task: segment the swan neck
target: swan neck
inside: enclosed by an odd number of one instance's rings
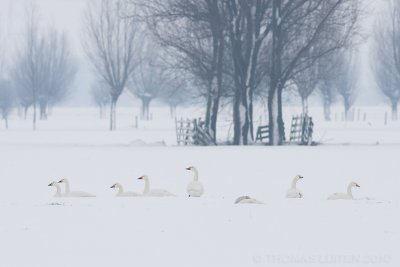
[[[192,170],[194,174],[194,181],[198,181],[198,173],[197,169],[193,168]]]
[[[349,186],[348,184],[347,193],[351,198],[353,198],[352,191],[352,185],[350,184]]]
[[[297,177],[295,177],[292,182],[292,189],[296,189],[296,185],[298,180]]]
[[[149,180],[146,176],[144,179],[145,185],[143,194],[148,194],[150,190]]]
[[[69,194],[70,192],[70,188],[69,181],[67,180],[64,181],[65,185],[65,194]]]
[[[121,195],[123,193],[123,189],[122,185],[117,185],[118,189],[117,195]]]
[[[55,184],[56,190],[56,194],[53,196],[57,197],[61,197],[62,196],[61,193],[61,187],[57,184]]]

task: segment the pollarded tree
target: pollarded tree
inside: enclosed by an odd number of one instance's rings
[[[1,79],[0,82],[0,110],[2,119],[5,121],[5,127],[8,128],[8,116],[14,105],[15,96],[14,93],[11,82],[3,79]]]
[[[108,85],[103,82],[99,81],[98,81],[92,85],[91,89],[91,93],[92,99],[98,107],[99,109],[99,114],[100,118],[104,118],[106,106],[110,103],[110,97]]]
[[[37,106],[41,88],[45,85],[46,74],[43,70],[45,69],[44,57],[45,53],[45,40],[40,31],[40,21],[37,8],[34,4],[26,9],[27,16],[26,17],[24,38],[21,44],[23,45],[18,49],[12,73],[14,83],[21,103],[25,110],[25,115],[28,108],[32,105],[33,107],[33,129],[36,130],[37,110]]]
[[[335,73],[336,78],[334,81],[335,86],[338,92],[343,98],[345,120],[350,120],[349,113],[350,109],[354,103],[356,98],[356,84],[358,75],[356,66],[357,64],[355,53],[354,51],[343,51],[337,54],[338,64]]]
[[[43,71],[46,75],[45,76],[44,82],[39,91],[38,101],[40,112],[40,119],[47,119],[47,113],[49,105],[52,106],[66,97],[74,80],[76,72],[76,67],[72,59],[71,53],[69,48],[68,41],[65,34],[59,33],[55,28],[51,28],[45,38],[43,58],[44,62]]]
[[[282,92],[286,87],[286,83],[292,79],[298,72],[307,67],[318,58],[347,46],[355,35],[357,28],[357,24],[360,13],[359,0],[290,0],[286,1],[278,0],[272,0],[272,20],[271,25],[272,38],[271,51],[271,64],[270,85],[268,89],[268,108],[270,135],[270,145],[283,145],[284,137],[283,108],[282,101]],[[319,50],[319,54],[313,54],[311,59],[309,51],[321,41],[325,42],[328,37],[331,41],[328,46],[324,46]],[[339,28],[340,35],[330,36],[332,26]]]
[[[130,77],[127,88],[134,95],[141,100],[141,108],[140,117],[144,120],[150,120],[150,104],[153,99],[157,97],[163,89],[167,86],[169,78],[167,68],[163,66],[160,60],[160,54],[155,54],[155,51],[160,51],[161,49],[155,43],[149,42],[144,44],[138,56],[137,66]]]
[[[126,86],[127,82],[133,71],[135,66],[134,58],[135,56],[135,36],[138,29],[133,19],[126,16],[124,13],[127,9],[127,0],[102,0],[99,2],[92,2],[86,7],[84,46],[87,55],[98,74],[109,87],[110,99],[110,124],[109,128],[111,131],[116,129],[116,107],[119,97]]]
[[[373,49],[371,66],[375,75],[375,79],[381,91],[390,101],[392,112],[392,120],[398,120],[398,113],[397,108],[400,98],[400,2],[394,0],[390,0],[387,7],[387,12],[383,13],[375,25],[375,29],[373,37]]]

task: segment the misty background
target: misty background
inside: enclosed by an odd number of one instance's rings
[[[88,61],[82,48],[82,43],[84,12],[85,7],[90,0],[36,0],[35,2],[38,6],[40,15],[44,25],[48,24],[54,25],[56,28],[66,32],[71,49],[77,63],[78,69],[74,83],[68,96],[58,105],[67,106],[91,106],[95,105],[90,94],[90,88],[91,84],[94,80],[93,69]],[[377,86],[371,71],[370,64],[370,53],[371,35],[373,30],[373,26],[377,16],[384,11],[383,7],[389,2],[385,0],[361,0],[366,12],[362,19],[363,34],[366,36],[366,41],[362,44],[358,46],[359,68],[360,70],[357,79],[357,90],[359,93],[356,100],[356,105],[383,105],[388,102],[382,95]],[[24,28],[24,16],[27,5],[31,3],[31,0],[0,0],[0,47],[6,55],[6,62],[12,59],[12,55],[15,51],[15,49],[21,41]],[[123,93],[117,105],[126,106],[131,106],[139,103],[130,93]],[[320,101],[318,99],[310,102],[318,105]]]

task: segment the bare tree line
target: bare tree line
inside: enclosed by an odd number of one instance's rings
[[[338,92],[343,92],[346,111],[351,103],[350,92],[354,87],[344,78],[334,85],[332,77],[339,72],[334,61],[326,60],[333,57],[345,59],[349,49],[353,46],[358,35],[358,23],[361,10],[359,0],[255,0],[251,1],[229,0],[204,0],[200,1],[188,0],[153,0],[149,1],[131,0],[132,5],[141,6],[141,12],[136,15],[144,20],[161,44],[174,53],[176,59],[175,68],[184,69],[196,80],[203,80],[204,87],[198,89],[204,94],[206,110],[205,114],[206,126],[215,138],[218,112],[221,98],[232,103],[234,132],[233,144],[247,144],[254,142],[254,130],[253,113],[255,98],[261,95],[267,95],[267,100],[271,145],[284,144],[284,132],[282,94],[290,84],[296,83],[304,105],[304,112],[307,112],[307,98],[317,88],[323,88],[327,119],[333,91],[327,88],[335,86]]]
[[[48,108],[54,105],[65,98],[68,93],[76,72],[76,67],[71,57],[70,49],[65,34],[57,30],[53,27],[44,27],[41,22],[38,8],[33,4],[26,7],[26,16],[24,32],[17,48],[16,53],[10,64],[10,70],[6,75],[3,71],[0,83],[0,107],[7,126],[7,121],[8,115],[12,107],[17,103],[24,111],[25,119],[29,108],[32,107],[33,113],[33,129],[36,129],[37,119],[47,119],[48,112]]]
[[[390,0],[387,5],[385,14],[378,18],[375,24],[374,29],[372,51],[371,66],[375,75],[375,79],[378,86],[382,92],[388,99],[392,110],[392,120],[398,120],[398,108],[397,108],[400,98],[400,2],[394,0]]]

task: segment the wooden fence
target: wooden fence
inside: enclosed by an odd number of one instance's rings
[[[200,119],[194,119],[192,120],[188,119],[184,119],[176,120],[176,127],[177,145],[183,145],[187,146],[194,145],[202,146],[217,145],[213,139],[205,127],[205,123]]]

